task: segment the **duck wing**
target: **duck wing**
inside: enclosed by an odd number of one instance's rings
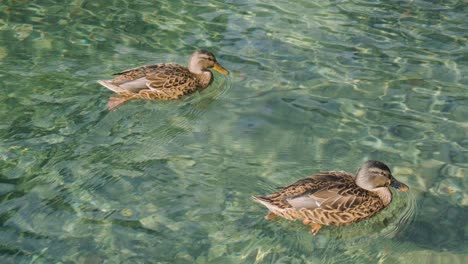
[[[348,173],[339,171],[335,171],[333,172],[329,172],[317,174],[309,177],[305,180],[309,180],[309,188],[305,189],[300,193],[295,193],[297,195],[285,197],[285,202],[286,202],[296,209],[304,208],[313,210],[319,208],[326,210],[335,210],[344,211],[348,208],[354,208],[369,200],[369,192],[357,186],[354,180],[354,176]]]
[[[368,200],[368,192],[356,186],[353,175],[342,171],[330,171],[313,175],[292,184],[283,188],[278,192],[262,197],[257,197],[263,204],[267,203],[272,207],[279,209],[299,209],[304,208],[312,210],[318,208],[329,210],[344,210],[347,208],[354,207]]]
[[[116,77],[109,81],[102,81],[99,83],[116,92],[129,91],[127,92],[137,93],[143,90],[161,91],[165,89],[169,89],[182,88],[196,86],[196,79],[192,73],[187,68],[175,63],[160,63],[162,64],[147,65],[134,68],[115,73]]]
[[[177,64],[164,64],[164,67],[160,67],[146,75],[147,83],[147,87],[151,90],[163,91],[168,89],[173,90],[185,90],[193,88],[197,88],[198,84],[197,80],[194,74],[190,72],[187,68]]]
[[[115,84],[123,83],[141,78],[158,71],[162,69],[163,69],[169,65],[174,64],[172,63],[159,63],[161,64],[146,65],[133,68],[129,69],[116,73],[112,74],[115,76],[112,80]],[[183,66],[178,65],[181,67]]]

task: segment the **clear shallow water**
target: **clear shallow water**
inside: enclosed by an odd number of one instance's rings
[[[467,29],[466,1],[401,1],[379,2],[357,1],[231,1],[157,1],[69,1],[65,4],[52,1],[8,1],[0,4],[0,257],[3,263],[116,263],[120,262],[213,263],[467,263],[467,173],[468,165]],[[308,229],[300,224],[286,221],[267,222],[262,219],[266,209],[250,201],[250,195],[266,193],[318,171],[337,169],[355,171],[361,162],[369,158],[382,160],[389,164],[397,178],[410,186],[410,193],[396,193],[391,206],[373,219],[344,228],[325,227],[316,237],[307,234]],[[112,112],[105,110],[107,100],[112,94],[94,82],[117,71],[143,64],[170,61],[184,63],[193,50],[202,47],[211,50],[232,75],[226,80],[219,76],[209,89],[179,101],[168,102],[132,101]]]

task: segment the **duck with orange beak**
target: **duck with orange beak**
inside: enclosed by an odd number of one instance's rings
[[[205,50],[198,50],[191,55],[189,62],[188,67],[173,63],[164,63],[142,66],[116,73],[116,77],[110,80],[100,80],[97,82],[120,96],[118,97],[111,97],[108,104],[108,109],[112,109],[124,102],[134,98],[170,100],[177,99],[181,97],[206,88],[211,84],[214,78],[213,73],[209,70],[212,69],[224,75],[230,73],[218,63],[213,53]]]
[[[408,186],[396,180],[392,175],[388,166],[380,161],[367,160],[359,169],[355,175],[344,171],[331,171],[319,173],[298,181],[274,193],[264,196],[254,196],[253,199],[268,208],[268,213],[264,218],[268,220],[278,217],[282,217],[291,220],[299,220],[312,228],[310,232],[315,235],[321,229],[322,225],[328,225],[343,226],[369,218],[387,207],[392,202],[392,195],[389,186],[402,191],[408,191]]]

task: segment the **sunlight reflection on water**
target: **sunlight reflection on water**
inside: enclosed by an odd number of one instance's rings
[[[47,262],[102,263],[134,262],[191,263],[408,263],[427,260],[436,263],[465,263],[467,251],[465,240],[467,196],[464,177],[467,169],[467,133],[466,59],[466,21],[462,1],[413,1],[394,4],[363,1],[280,1],[273,3],[262,1],[179,1],[135,2],[122,1],[70,1],[66,5],[25,1],[7,2],[0,9],[0,183],[0,258],[6,263]],[[251,201],[251,195],[268,192],[316,172],[336,169],[354,171],[357,164],[369,158],[385,161],[401,181],[410,185],[410,194],[396,193],[391,206],[372,219],[343,228],[327,227],[317,236],[310,236],[303,225],[286,221],[267,222],[263,220],[264,209]],[[104,106],[112,93],[96,84],[96,80],[106,78],[114,72],[139,65],[171,61],[184,64],[195,48],[208,48],[232,74],[227,78],[220,77],[206,90],[178,101],[164,102],[134,100],[109,113]]]

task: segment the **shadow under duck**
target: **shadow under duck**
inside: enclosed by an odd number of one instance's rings
[[[189,61],[188,68],[175,63],[164,63],[142,66],[136,68],[130,69],[114,74],[116,77],[110,80],[100,80],[97,82],[117,94],[121,97],[111,97],[107,105],[109,110],[114,108],[122,103],[134,98],[170,100],[177,99],[181,97],[206,88],[211,84],[214,78],[212,72],[208,69],[212,69],[224,75],[230,74],[218,63],[213,53],[205,50],[198,50],[193,53]]]
[[[374,215],[389,205],[392,199],[392,194],[388,186],[404,191],[409,190],[408,186],[396,180],[392,175],[389,167],[380,161],[367,160],[359,169],[355,175],[342,171],[334,171],[322,172],[308,177],[283,188],[279,191],[265,196],[254,196],[253,199],[267,207],[269,211],[264,219],[270,220],[279,216],[291,220],[302,220],[303,224],[308,225],[313,229],[309,232],[315,235],[321,229],[322,225],[328,225],[343,226],[366,219]]]

